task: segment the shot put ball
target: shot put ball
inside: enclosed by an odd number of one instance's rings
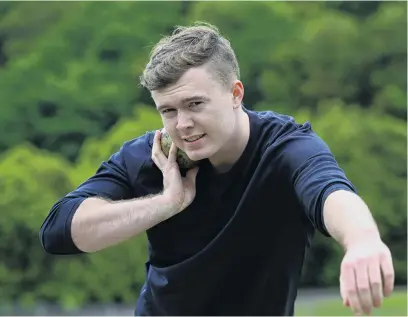
[[[177,162],[181,170],[182,169],[190,169],[197,165],[197,162],[190,159],[185,152],[178,148],[177,151]],[[172,140],[170,136],[167,131],[162,131],[161,138],[161,146],[162,150],[166,157],[168,157],[170,149],[172,142]]]

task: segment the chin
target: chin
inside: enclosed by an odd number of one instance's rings
[[[187,153],[187,155],[191,160],[195,161],[199,161],[208,158],[204,155],[203,155],[196,153]]]
[[[189,158],[194,161],[198,161],[209,158],[210,157],[213,155],[211,151],[211,153],[207,150],[203,149],[199,149],[201,150],[187,151],[186,153]]]

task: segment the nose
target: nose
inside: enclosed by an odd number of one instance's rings
[[[184,112],[180,111],[179,110],[177,117],[177,129],[180,130],[185,130],[193,127],[194,124],[192,119],[191,116]]]

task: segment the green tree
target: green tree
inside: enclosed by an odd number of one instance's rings
[[[296,18],[300,11],[304,12],[301,7],[298,12],[297,7],[284,2],[215,2],[195,2],[188,16],[188,24],[197,20],[204,20],[216,25],[220,30],[231,42],[240,64],[242,79],[245,85],[245,102],[250,108],[265,97],[265,92],[262,88],[261,78],[264,71],[273,68],[271,60],[280,56],[282,51],[291,49],[301,28],[301,22]],[[289,93],[283,81],[273,88],[276,94],[285,95]],[[308,8],[313,10],[320,5],[311,3]]]
[[[147,61],[149,50],[162,34],[167,33],[170,27],[179,21],[182,4],[177,2],[125,2],[105,3],[83,2],[79,3],[58,3],[45,11],[54,16],[56,11],[64,9],[63,15],[38,35],[32,46],[25,46],[30,52],[10,61],[0,77],[0,93],[2,97],[0,107],[0,135],[7,133],[8,138],[0,138],[0,149],[6,149],[26,139],[39,147],[62,153],[66,157],[72,160],[76,157],[80,146],[87,137],[101,136],[122,117],[131,115],[135,101],[143,99],[136,76]],[[7,23],[9,29],[23,27],[23,13],[27,11],[27,6],[18,6],[19,19],[10,14]],[[16,52],[21,43],[16,40],[9,43],[9,52]],[[33,13],[38,15],[44,13],[36,7]]]
[[[101,138],[88,138],[84,143],[79,153],[75,170],[72,175],[74,183],[78,184],[95,172],[97,166],[103,161],[110,157],[114,152],[118,151],[125,141],[133,139],[149,131],[163,128],[161,118],[157,111],[151,107],[139,104],[135,106],[132,118],[122,119],[116,124]]]
[[[67,192],[72,186],[68,177],[71,167],[63,158],[58,155],[39,150],[28,144],[23,144],[3,154],[0,163],[0,190],[2,194],[0,200],[0,209],[2,213],[0,220],[0,230],[2,237],[0,244],[0,256],[2,260],[0,267],[0,282],[2,289],[0,296],[0,302],[6,301],[17,300],[28,303],[34,301],[38,296],[47,297],[40,287],[52,276],[53,266],[56,260],[45,254],[40,245],[38,237],[38,233],[44,214],[56,200]]]
[[[38,240],[38,231],[49,210],[54,203],[94,173],[97,167],[103,160],[107,160],[112,153],[118,151],[125,140],[130,140],[148,131],[161,128],[161,119],[157,112],[140,104],[136,109],[133,117],[122,121],[100,140],[92,139],[84,144],[78,164],[73,166],[60,156],[37,149],[30,145],[23,145],[6,152],[0,162],[0,188],[3,194],[0,203],[0,208],[3,212],[0,222],[0,229],[3,238],[0,247],[0,256],[4,260],[0,268],[0,283],[3,287],[0,298],[0,302],[15,301],[24,304],[32,304],[40,300],[55,302],[68,309],[74,309],[86,303],[99,302],[111,303],[115,301],[127,303],[133,303],[144,280],[147,251],[146,237],[142,235],[116,246],[96,253],[77,256],[52,256],[45,253]]]

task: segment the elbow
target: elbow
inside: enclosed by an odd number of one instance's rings
[[[61,201],[54,205],[41,227],[39,233],[39,238],[41,245],[45,252],[54,255],[69,255],[81,253],[83,252],[77,248],[74,243],[71,236],[71,222],[75,207],[73,209],[70,201],[65,204]]]
[[[43,224],[43,225],[40,230],[39,235],[40,242],[42,247],[47,253],[52,254],[60,254],[61,250],[61,247],[59,243],[56,243],[52,236],[53,236],[48,227],[47,224]]]
[[[62,242],[57,231],[59,231],[58,229],[54,228],[47,223],[44,223],[41,228],[39,234],[40,242],[43,249],[48,253],[54,255],[68,254],[64,245],[63,240]]]

